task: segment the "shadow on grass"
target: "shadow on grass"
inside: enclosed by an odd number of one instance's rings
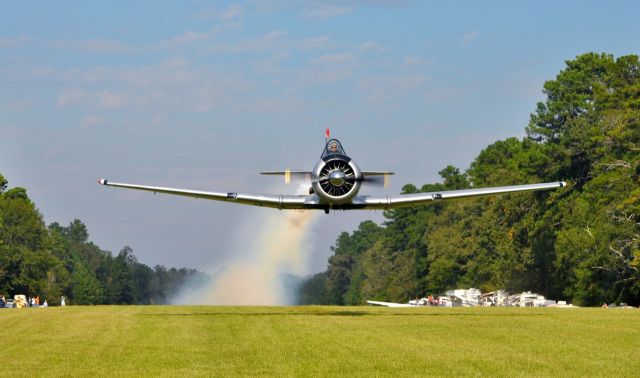
[[[137,314],[139,316],[196,316],[245,316],[249,317],[270,316],[415,316],[421,317],[424,316],[447,316],[456,317],[460,316],[471,317],[519,317],[542,316],[549,316],[552,314],[534,313],[511,313],[507,314],[489,313],[399,313],[395,313],[356,311],[311,311],[307,312],[207,312],[197,313],[159,313]]]
[[[140,316],[298,316],[302,315],[315,316],[356,316],[377,315],[361,311],[332,311],[330,312],[257,312],[253,313],[249,312],[213,312],[191,313],[160,313],[136,314]]]

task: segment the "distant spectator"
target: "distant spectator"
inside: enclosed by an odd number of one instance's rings
[[[63,295],[61,298],[61,305],[62,307],[66,306],[65,298]]]
[[[1,294],[0,299],[0,308],[4,308],[6,305],[6,300],[3,294],[2,296]]]
[[[42,306],[43,307],[48,307],[48,302],[47,304],[46,298]]]

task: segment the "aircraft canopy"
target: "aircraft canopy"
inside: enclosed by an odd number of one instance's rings
[[[327,155],[338,154],[346,155],[346,154],[340,142],[336,139],[330,139],[327,143],[325,147],[324,151],[322,155],[323,157]]]

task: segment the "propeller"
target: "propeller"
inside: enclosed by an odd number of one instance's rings
[[[358,180],[356,181],[360,181],[369,185],[380,187],[384,187],[385,188],[389,186],[390,178],[389,180],[389,175],[383,175],[381,176],[365,176]]]
[[[373,184],[375,186],[382,186],[386,188],[390,185],[390,176],[394,174],[394,172],[386,171],[363,171],[364,180],[362,181]]]
[[[320,174],[320,177],[312,180],[311,172],[287,169],[283,171],[274,171],[260,172],[264,175],[283,175],[285,184],[290,184],[295,180],[300,180],[311,181],[314,183],[328,184],[331,179],[330,175],[334,174],[333,181],[333,186],[349,185],[349,189],[357,182],[367,183],[368,185],[388,187],[390,180],[389,176],[394,172],[363,172],[363,177],[357,178],[351,168],[347,163],[340,161],[334,161],[329,166],[325,166]]]
[[[311,172],[307,171],[299,171],[287,169],[283,171],[272,171],[260,172],[261,174],[266,175],[276,175],[283,176],[285,184],[290,184],[293,179],[303,179],[307,180],[307,181],[311,179]]]
[[[343,178],[344,182],[349,184],[357,182],[361,182],[370,185],[380,187],[388,187],[390,183],[390,178],[389,176],[393,173],[388,173],[390,174],[379,175],[363,176],[359,178],[352,174],[344,174]],[[321,176],[311,182],[324,183],[328,182],[338,186],[342,184],[340,176],[334,175],[332,183],[332,179],[331,175],[340,171],[335,171],[327,175]]]
[[[346,176],[344,181],[355,182],[364,182],[377,185],[381,185],[388,186],[388,182],[389,180],[388,176],[373,176],[357,178],[354,176]],[[330,176],[325,176],[312,181],[313,182],[321,182],[325,181],[330,180]]]

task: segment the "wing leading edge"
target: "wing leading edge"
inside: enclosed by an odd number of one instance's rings
[[[132,184],[112,182],[102,178],[98,183],[107,186],[116,187],[197,198],[235,203],[280,209],[337,209],[348,210],[352,209],[381,210],[423,205],[436,201],[493,195],[506,193],[550,190],[566,186],[566,182],[558,182],[484,188],[408,194],[393,196],[374,197],[364,196],[356,196],[350,204],[332,205],[320,203],[316,195],[271,195],[249,194],[230,192],[214,192]]]
[[[550,190],[566,186],[566,182],[552,182],[548,183],[531,184],[508,186],[483,188],[421,193],[399,195],[397,196],[371,197],[363,197],[359,198],[361,208],[372,209],[387,209],[407,207],[427,204],[434,201],[449,200],[473,197],[485,196],[506,193]]]
[[[246,194],[231,192],[213,192],[174,188],[151,186],[112,182],[105,179],[102,179],[97,182],[106,186],[123,188],[182,196],[235,203],[265,207],[280,209],[306,209],[305,202],[309,196],[299,195],[266,195]]]

